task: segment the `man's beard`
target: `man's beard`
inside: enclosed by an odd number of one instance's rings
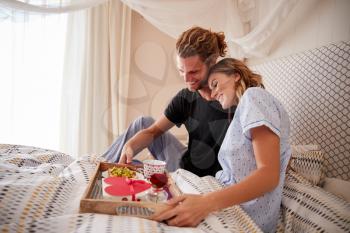
[[[201,80],[197,89],[198,90],[200,90],[205,87],[209,87],[208,86],[207,80],[202,80],[202,82]]]
[[[204,81],[200,81],[198,87],[197,87],[194,89],[188,88],[188,90],[192,91],[190,92],[195,92],[200,90],[206,87],[208,87],[207,83]]]

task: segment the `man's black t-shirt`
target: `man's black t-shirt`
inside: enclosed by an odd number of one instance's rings
[[[184,124],[189,134],[188,149],[182,158],[180,166],[181,167],[194,173],[200,176],[210,175],[214,176],[217,171],[221,170],[221,167],[218,161],[217,155],[236,107],[229,109],[231,111],[223,110],[219,102],[215,101],[207,101],[201,97],[198,92],[192,92],[187,89],[182,89],[171,101],[165,110],[164,114],[168,119],[179,127]]]

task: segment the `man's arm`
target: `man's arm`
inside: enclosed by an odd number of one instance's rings
[[[131,162],[134,155],[135,155],[143,149],[147,147],[151,142],[174,126],[174,122],[173,124],[165,115],[163,115],[149,127],[145,129],[140,131],[127,141],[123,147],[119,161],[119,163],[129,163]]]

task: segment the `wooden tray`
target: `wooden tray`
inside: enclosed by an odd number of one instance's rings
[[[125,165],[110,163],[100,162],[96,168],[93,177],[90,181],[88,186],[80,202],[80,213],[96,213],[116,215],[132,216],[150,219],[154,214],[169,208],[172,208],[164,203],[157,203],[141,201],[136,202],[134,201],[122,201],[107,199],[104,198],[102,194],[102,172],[106,171],[110,168],[115,166],[120,167],[127,167],[134,170],[138,168],[130,165]],[[181,194],[181,192],[168,174],[168,188],[172,196],[177,196]]]

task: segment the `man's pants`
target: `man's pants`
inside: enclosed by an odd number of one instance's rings
[[[165,132],[160,136],[153,141],[148,147],[148,149],[150,152],[156,159],[166,161],[167,167],[166,167],[169,172],[175,171],[179,166],[181,158],[187,149],[175,136],[168,132]],[[121,152],[124,145],[128,140],[141,130],[147,128],[156,121],[151,117],[140,117],[133,121],[130,125],[124,134],[118,137],[115,141],[106,152],[102,155],[107,161],[112,162],[118,162],[121,155]]]

